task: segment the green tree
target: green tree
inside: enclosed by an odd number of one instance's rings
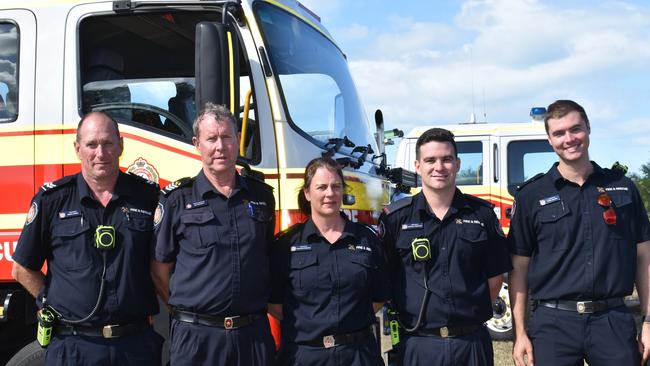
[[[634,173],[629,176],[633,180],[637,187],[644,202],[645,207],[650,217],[650,162],[649,162],[641,166],[641,173],[639,174]]]

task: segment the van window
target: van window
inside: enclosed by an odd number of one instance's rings
[[[120,123],[129,124],[164,135],[189,142],[193,134],[192,124],[201,107],[195,105],[195,30],[197,23],[204,21],[220,22],[221,13],[204,11],[151,12],[119,15],[96,16],[85,18],[80,25],[80,76],[81,114],[99,110],[109,113]],[[255,121],[255,104],[251,97],[249,117],[245,139],[244,157],[247,162],[255,163],[260,160],[259,135]],[[245,93],[251,89],[249,66],[241,46],[240,85],[242,106]]]
[[[0,123],[16,121],[18,113],[17,107],[18,83],[18,50],[19,44],[18,39],[19,35],[17,26],[15,24],[6,22],[0,22]]]
[[[457,173],[456,185],[481,185],[483,181],[483,159],[482,142],[478,141],[468,141],[466,142],[457,142],[458,156],[461,161],[461,170]]]
[[[508,190],[513,197],[518,187],[524,182],[539,173],[543,173],[549,170],[552,164],[557,161],[557,157],[547,140],[523,140],[519,141],[513,141],[508,144],[507,152],[508,158]]]

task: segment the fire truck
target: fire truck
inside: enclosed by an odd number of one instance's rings
[[[494,210],[506,234],[508,232],[514,195],[517,189],[523,182],[539,173],[547,171],[557,158],[548,142],[543,122],[545,108],[532,108],[530,113],[531,121],[516,123],[479,123],[473,122],[446,125],[424,126],[415,128],[400,141],[396,154],[394,166],[414,170],[416,140],[428,128],[437,127],[448,129],[455,135],[461,166],[456,179],[457,185],[462,192],[474,195],[490,202],[494,205]],[[486,323],[493,339],[502,340],[513,339],[512,319],[506,282],[500,291],[494,316]]]
[[[239,164],[246,174],[257,174],[275,189],[277,231],[303,219],[295,202],[307,161],[324,154],[341,162],[349,186],[343,207],[353,220],[375,225],[380,211],[389,201],[392,187],[409,183],[406,173],[388,168],[383,146],[384,133],[381,113],[377,113],[373,127],[368,121],[342,51],[314,13],[294,0],[145,0],[141,1],[57,0],[4,0],[0,5],[0,237],[0,365],[22,348],[11,364],[37,363],[42,353],[33,341],[36,333],[34,300],[11,278],[12,258],[33,195],[42,185],[81,170],[73,149],[76,125],[84,113],[102,110],[117,119],[125,145],[119,168],[144,177],[163,186],[182,177],[197,175],[201,162],[191,142],[191,125],[199,107],[207,100],[226,105],[239,117],[241,137]]]

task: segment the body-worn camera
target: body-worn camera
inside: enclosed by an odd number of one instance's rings
[[[111,226],[98,225],[95,231],[95,247],[100,250],[109,250],[115,248],[115,227]]]
[[[411,244],[413,256],[414,260],[419,262],[422,261],[426,261],[432,258],[430,242],[427,238],[414,238]]]
[[[41,347],[47,347],[50,343],[52,334],[53,326],[55,318],[51,311],[46,308],[37,311],[37,319],[38,323],[37,328],[37,341]]]

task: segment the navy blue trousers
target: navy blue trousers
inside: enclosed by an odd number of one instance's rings
[[[99,337],[76,336],[72,335],[66,336],[54,335],[50,344],[46,350],[46,366],[63,365],[91,365],[95,366],[124,365],[130,365],[161,366],[161,350],[164,339],[150,327],[141,331],[118,338],[106,339]]]
[[[533,344],[533,352],[536,366],[583,366],[583,359],[591,366],[614,366],[639,365],[641,360],[638,351],[635,322],[633,316],[627,308],[623,306],[592,314],[580,314],[576,312],[559,310],[540,306],[534,312],[529,328],[529,335]]]
[[[237,329],[227,330],[222,328],[199,325],[183,322],[173,319],[171,325],[170,366],[185,365],[236,366],[266,366],[272,364],[275,352],[275,348],[267,317],[263,316],[259,318],[252,324]]]
[[[452,366],[493,366],[494,362],[494,357],[491,338],[487,329],[483,326],[471,334],[465,336],[444,338],[432,336],[418,336],[402,335],[399,350],[403,365]]]
[[[339,345],[331,348],[317,347],[292,343],[283,344],[281,348],[276,362],[276,366],[297,366],[301,365],[318,366],[384,366],[378,345],[374,337],[368,337],[365,341],[354,344]]]

